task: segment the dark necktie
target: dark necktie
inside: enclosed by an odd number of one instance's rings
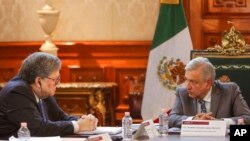
[[[200,103],[201,113],[207,113],[205,105],[205,101],[203,100],[199,100],[198,102]]]
[[[43,102],[40,98],[38,103],[40,111],[44,121],[47,121],[46,114],[44,108]]]

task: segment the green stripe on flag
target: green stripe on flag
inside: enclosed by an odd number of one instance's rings
[[[150,49],[154,49],[155,48],[172,37],[178,33],[187,26],[186,20],[183,7],[182,4],[182,0],[179,5],[165,4],[161,4],[160,11],[156,28],[155,34],[153,39],[152,48]]]

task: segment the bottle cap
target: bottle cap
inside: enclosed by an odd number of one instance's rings
[[[130,112],[125,112],[125,116],[130,116]]]
[[[245,124],[244,121],[244,120],[245,119],[242,118],[238,119],[238,125],[242,125]]]
[[[167,113],[167,109],[162,108],[161,111],[161,113]]]
[[[27,122],[21,122],[21,127],[27,127]]]

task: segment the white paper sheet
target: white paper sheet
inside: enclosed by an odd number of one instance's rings
[[[86,135],[90,135],[101,134],[108,133],[110,135],[115,135],[119,133],[121,133],[122,129],[121,127],[97,127],[97,129],[93,131],[89,132],[80,132],[76,134]]]
[[[60,136],[56,136],[52,137],[32,137],[31,136],[30,141],[45,141],[43,140],[50,141],[61,141],[61,140]],[[18,138],[16,138],[12,136],[12,137],[9,138],[9,141],[18,141]]]

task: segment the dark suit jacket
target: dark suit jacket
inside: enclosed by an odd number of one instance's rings
[[[215,81],[213,88],[212,86],[211,99],[211,113],[212,111],[214,117],[219,119],[222,118],[230,118],[234,121],[236,122],[238,118],[243,117],[245,120],[246,124],[250,124],[250,111],[248,106],[246,102],[242,96],[241,92],[237,84],[233,83],[222,83]],[[169,127],[181,127],[181,122],[186,119],[190,116],[195,116],[197,113],[197,100],[192,98],[188,96],[188,93],[185,87],[181,87],[176,89],[176,100],[174,105],[170,114],[169,123]]]
[[[49,119],[47,122],[43,120],[36,100],[33,92],[30,85],[18,77],[14,77],[0,92],[0,138],[5,139],[13,135],[17,136],[17,131],[19,128],[21,122],[27,122],[29,128],[32,136],[61,136],[74,133],[74,128],[72,124],[71,120],[77,120],[77,118],[69,116],[62,111],[55,101],[54,97],[50,97],[44,100],[45,106],[45,110]]]

